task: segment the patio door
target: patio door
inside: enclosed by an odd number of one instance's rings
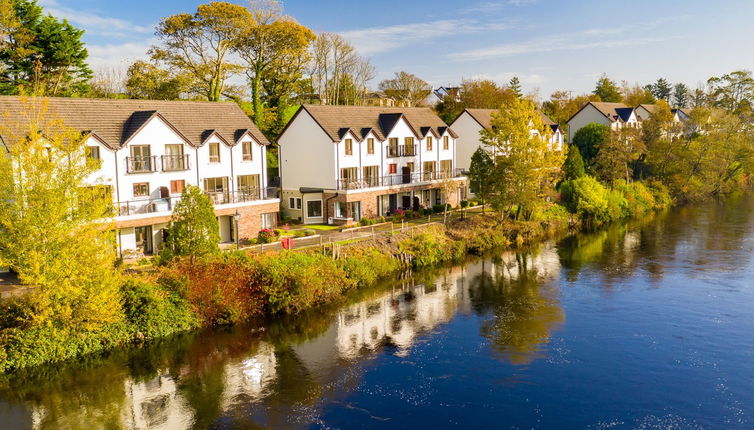
[[[152,226],[143,226],[141,227],[135,227],[134,231],[136,248],[140,250],[145,255],[153,254]]]

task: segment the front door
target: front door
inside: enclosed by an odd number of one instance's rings
[[[397,194],[390,194],[389,197],[389,213],[394,213],[397,209]]]
[[[402,196],[402,208],[405,209],[410,209],[411,207],[411,196],[409,195],[406,195]]]
[[[406,184],[411,183],[411,174],[412,172],[410,167],[406,166],[402,168],[402,183]]]
[[[152,226],[144,226],[142,227],[135,227],[135,239],[136,247],[145,255],[149,255],[153,253],[152,236]]]

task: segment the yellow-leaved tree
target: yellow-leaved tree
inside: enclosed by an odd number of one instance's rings
[[[515,217],[530,218],[537,204],[543,201],[559,175],[564,159],[564,153],[550,144],[551,129],[543,123],[542,117],[531,100],[523,98],[513,98],[504,102],[499,110],[492,114],[491,127],[481,132],[482,141],[494,155],[494,166],[490,185],[493,190],[489,193],[493,204],[500,208],[503,218],[516,208]]]
[[[112,221],[112,196],[109,188],[92,179],[98,168],[97,161],[87,158],[86,136],[80,131],[68,127],[49,113],[47,104],[41,97],[22,98],[19,104],[6,104],[6,111],[0,113],[0,229],[0,266],[9,267],[18,273],[20,282],[33,288],[15,322],[19,327],[54,326],[63,329],[96,329],[106,324],[118,321],[122,316],[118,293],[118,273],[114,266],[116,256]]]

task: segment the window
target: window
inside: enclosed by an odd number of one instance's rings
[[[389,141],[388,152],[388,156],[393,157],[395,157],[399,155],[399,142],[398,138],[390,138]]]
[[[87,149],[87,157],[93,160],[100,160],[100,148],[97,146],[88,146]]]
[[[240,175],[237,177],[237,181],[238,191],[251,192],[259,188],[260,177],[257,173],[253,175]]]
[[[131,154],[132,160],[129,168],[129,172],[152,172],[151,150],[149,145],[133,145],[131,148]]]
[[[372,138],[368,138],[367,141],[367,154],[374,154],[374,139]]]
[[[441,160],[440,163],[441,170],[444,174],[449,175],[452,170],[452,160]]]
[[[404,154],[402,155],[411,156],[415,155],[414,138],[412,137],[406,137],[404,140]]]
[[[345,139],[345,155],[352,155],[353,151],[353,146],[352,148],[353,140],[351,139]]]
[[[252,148],[252,142],[248,141],[250,142],[243,142],[242,145],[242,160],[245,161],[253,161]]]
[[[165,147],[165,153],[166,155],[162,158],[163,162],[163,170],[170,171],[185,170],[187,166],[184,159],[184,149],[182,144],[166,144]]]
[[[209,162],[212,163],[219,163],[220,161],[220,144],[217,142],[212,142],[214,143],[209,143]]]
[[[270,213],[263,213],[261,216],[261,225],[263,229],[273,229],[277,227],[277,212],[272,212]]]
[[[407,162],[406,165],[409,171],[413,173],[414,171],[414,163],[412,162]]]
[[[297,200],[293,197],[290,197],[289,200],[289,208],[294,209],[295,207],[295,200]]]
[[[379,166],[364,166],[363,169],[363,180],[370,186],[379,186]]]
[[[389,164],[389,173],[392,174],[396,174],[397,172],[397,164]]]
[[[227,187],[227,177],[215,177],[213,178],[205,178],[204,180],[205,192],[220,192],[224,191]]]
[[[149,183],[134,183],[133,186],[133,193],[134,197],[144,197],[149,196]]]
[[[299,209],[299,211],[302,207],[302,199],[300,198],[296,198],[296,209]]]
[[[357,174],[358,176],[358,168],[354,167],[350,168],[342,168],[341,171],[341,179],[343,180],[354,181],[358,179]]]
[[[436,168],[436,161],[429,161],[423,163],[423,176],[424,180],[431,180],[436,179],[436,174],[435,176]]]
[[[307,202],[307,217],[322,217],[322,200],[311,200]]]
[[[428,151],[432,151],[433,149],[433,140],[432,136],[427,136],[426,139],[426,150]]]
[[[170,183],[170,190],[171,194],[181,194],[185,186],[185,180],[171,180]]]
[[[335,203],[334,212],[335,219],[336,218],[345,218],[347,215],[346,206],[346,202],[345,202],[340,201]]]
[[[443,148],[444,150],[448,150],[449,148],[449,138],[448,136],[444,136],[443,139]]]

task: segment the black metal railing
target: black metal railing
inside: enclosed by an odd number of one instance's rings
[[[162,167],[162,171],[168,172],[169,171],[180,171],[189,170],[190,167],[189,162],[189,154],[182,155],[165,155],[161,156]]]
[[[160,198],[151,198],[137,199],[118,203],[118,214],[122,216],[168,212],[172,211],[180,200],[180,196],[171,196]],[[210,198],[214,205],[219,205],[254,201],[272,199],[278,198],[278,191],[276,187],[260,188],[255,187],[232,192],[219,191],[205,192]]]
[[[386,157],[389,158],[415,156],[417,155],[417,145],[416,144],[412,145],[386,145]]]
[[[461,169],[453,169],[451,170],[442,170],[435,172],[423,172],[417,173],[395,174],[384,176],[369,177],[358,179],[346,178],[338,180],[338,190],[350,190],[361,189],[384,186],[394,186],[412,184],[418,184],[451,178],[458,178],[464,176]]]
[[[147,157],[126,157],[126,169],[127,173],[151,173],[156,171],[156,156],[149,156]]]

